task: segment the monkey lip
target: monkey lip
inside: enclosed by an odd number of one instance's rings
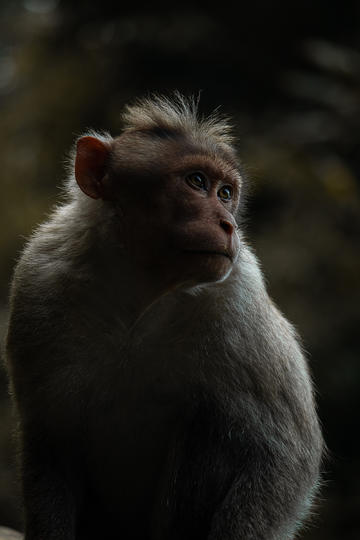
[[[224,251],[208,250],[184,250],[185,253],[197,254],[202,255],[207,255],[220,256],[228,258],[231,262],[233,260],[231,256],[228,252]]]

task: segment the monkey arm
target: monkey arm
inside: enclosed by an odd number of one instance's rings
[[[293,539],[302,518],[311,502],[305,485],[299,491],[299,484],[304,484],[304,471],[293,470],[290,456],[275,455],[271,448],[250,448],[246,459],[242,462],[241,470],[220,507],[216,512],[213,518],[209,540],[235,540],[240,538],[244,540],[278,540]]]
[[[250,397],[242,401],[242,408],[230,417],[226,412],[220,410],[214,398],[199,391],[194,397],[197,404],[196,414],[179,433],[174,456],[167,477],[171,479],[163,499],[164,503],[160,523],[169,523],[164,538],[195,540],[279,540],[292,539],[311,502],[311,495],[316,485],[318,450],[315,444],[313,450],[305,450],[308,443],[292,440],[291,425],[288,434],[281,434],[275,425],[267,429],[268,422],[273,423],[270,412],[264,404],[260,404]]]
[[[239,457],[238,470],[227,494],[214,516],[209,540],[247,539],[278,540],[291,539],[309,510],[312,497],[318,485],[319,466],[322,450],[322,439],[316,415],[310,379],[306,363],[293,328],[281,314],[268,297],[256,259],[246,246],[242,252],[237,274],[233,283],[238,295],[237,319],[231,333],[237,336],[237,341],[232,340],[232,350],[229,354],[233,372],[238,374],[230,393],[233,397],[233,408],[236,412],[232,443]]]
[[[67,420],[58,414],[50,421],[48,402],[45,390],[41,390],[41,383],[39,388],[33,388],[29,391],[30,395],[25,398],[18,394],[18,407],[22,410],[27,410],[26,415],[22,413],[20,438],[21,462],[21,476],[24,501],[25,535],[24,540],[75,540],[75,521],[80,488],[78,480],[80,467],[77,458],[73,455],[74,446],[71,442],[69,433],[65,424]],[[43,398],[46,405],[41,405]],[[53,386],[49,392],[54,393]],[[18,392],[24,389],[21,385]],[[35,416],[31,413],[37,412]]]
[[[75,521],[76,507],[75,500],[78,495],[79,462],[76,447],[73,443],[75,433],[80,433],[79,417],[72,412],[80,409],[75,386],[76,374],[68,361],[63,360],[70,357],[63,348],[72,344],[65,342],[65,346],[59,347],[58,342],[51,337],[51,326],[57,327],[59,337],[63,331],[63,322],[55,313],[49,317],[36,307],[37,296],[23,304],[32,306],[33,312],[29,314],[26,309],[16,309],[18,301],[22,302],[22,290],[14,300],[15,308],[10,320],[7,343],[9,368],[12,374],[12,392],[14,396],[20,421],[19,438],[21,458],[21,477],[24,500],[25,540],[73,540],[75,536]]]
[[[51,445],[28,438],[24,431],[24,446],[22,467],[24,472],[22,478],[23,484],[25,519],[25,540],[75,540],[75,520],[76,508],[73,485],[69,480],[69,472],[63,467],[58,455],[58,449],[54,450]],[[39,425],[36,430],[39,431]]]

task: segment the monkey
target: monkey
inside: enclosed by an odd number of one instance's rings
[[[122,130],[117,137],[91,131],[77,139],[66,184],[66,197],[29,239],[15,268],[10,297],[10,316],[6,344],[10,388],[19,420],[19,441],[24,508],[25,540],[82,540],[118,538],[122,540],[292,540],[310,511],[319,485],[323,441],[316,410],[312,381],[298,334],[269,297],[260,266],[241,226],[246,179],[228,119],[216,113],[200,117],[196,100],[177,94],[171,97],[159,95],[142,98],[124,108]]]

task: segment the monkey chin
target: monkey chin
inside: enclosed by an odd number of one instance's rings
[[[189,280],[193,285],[197,285],[224,281],[230,274],[233,267],[233,263],[231,259],[227,254],[215,252],[196,251],[186,252],[187,271],[190,275]]]

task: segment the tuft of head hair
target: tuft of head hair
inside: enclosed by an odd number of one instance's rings
[[[139,131],[159,129],[170,132],[178,132],[203,138],[213,138],[217,143],[231,145],[233,138],[231,133],[232,127],[226,117],[220,115],[216,109],[209,117],[199,116],[198,110],[199,98],[192,97],[186,97],[175,91],[173,98],[160,95],[153,95],[149,97],[137,100],[133,105],[127,105],[122,117],[125,131]]]

